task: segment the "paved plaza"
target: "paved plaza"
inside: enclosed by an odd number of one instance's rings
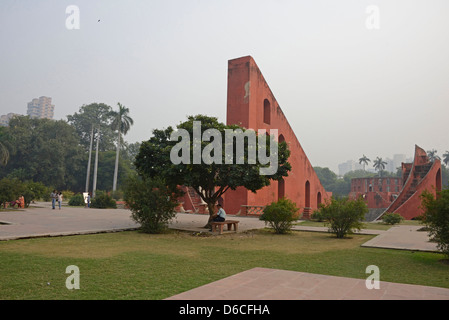
[[[440,299],[449,300],[449,289],[383,282],[378,290],[368,290],[365,285],[365,280],[321,275],[290,271],[260,268],[255,268],[180,294],[168,299],[207,300],[220,299],[247,299],[251,300],[264,299],[269,300],[316,299],[367,299],[371,300],[410,299]],[[106,232],[115,232],[138,229],[139,225],[132,221],[130,211],[125,209],[100,209],[64,207],[53,210],[50,203],[36,203],[29,209],[0,212],[0,241],[14,240],[26,238],[75,235]],[[368,247],[420,251],[437,251],[436,244],[429,241],[427,232],[417,231],[421,227],[401,225],[392,227],[388,231],[378,230],[361,230],[360,233],[377,235],[361,246]],[[169,228],[195,232],[208,232],[204,227],[207,220],[206,215],[179,213],[171,224]],[[265,223],[254,217],[234,217],[239,220],[239,232],[257,229],[265,227]],[[295,226],[293,230],[304,231],[326,232],[328,228]]]
[[[357,279],[275,269],[259,268],[254,268],[171,297],[166,300],[290,300],[449,300],[449,289],[433,287],[386,282],[380,281],[378,289],[368,289],[364,279]]]

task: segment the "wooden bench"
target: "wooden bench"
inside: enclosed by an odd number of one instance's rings
[[[213,221],[211,222],[212,232],[218,231],[217,230],[217,226],[218,228],[219,234],[222,234],[224,225],[225,225],[229,226],[227,230],[231,231],[233,226],[236,233],[238,229],[238,225],[239,221],[233,220],[226,220],[222,222],[217,222]]]

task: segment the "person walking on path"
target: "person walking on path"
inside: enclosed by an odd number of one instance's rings
[[[63,197],[62,192],[59,192],[58,194],[58,198],[59,210],[61,210],[62,201]]]
[[[52,202],[52,209],[56,209],[55,208],[56,201],[58,196],[57,195],[56,190],[53,190],[53,191],[50,195]]]
[[[91,195],[90,191],[87,196],[87,208],[90,208]]]

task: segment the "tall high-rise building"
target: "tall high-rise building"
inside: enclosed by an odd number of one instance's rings
[[[43,96],[39,98],[35,98],[30,102],[28,103],[27,114],[28,115],[32,118],[42,118],[53,119],[55,106],[53,105],[52,104],[52,98],[50,97],[45,97]]]

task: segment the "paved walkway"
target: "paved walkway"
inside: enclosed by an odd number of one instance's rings
[[[255,268],[180,294],[168,299],[187,299],[192,300],[211,299],[265,299],[269,300],[282,299],[396,299],[449,299],[449,289],[382,282],[379,290],[368,290],[365,285],[365,280],[312,274],[282,270]],[[129,210],[121,209],[112,210],[62,207],[62,210],[52,210],[50,203],[37,203],[35,207],[23,210],[4,212],[0,212],[0,240],[9,240],[45,236],[59,236],[106,232],[112,232],[135,229],[140,226],[131,220]],[[368,247],[430,251],[436,251],[436,245],[428,241],[427,232],[416,231],[420,227],[402,225],[393,227],[389,231],[375,230],[361,230],[360,233],[378,235],[361,246]],[[170,228],[198,232],[209,232],[203,227],[207,221],[207,216],[195,214],[177,214],[176,219],[170,224]],[[250,217],[238,217],[239,222],[239,232],[266,227],[265,223],[256,218]],[[327,232],[327,227],[314,227],[294,226],[293,230]]]
[[[59,236],[120,231],[134,229],[140,227],[130,219],[130,211],[122,209],[107,210],[88,208],[77,208],[63,207],[60,211],[57,207],[55,210],[51,209],[51,203],[37,203],[36,205],[28,209],[13,211],[0,212],[0,240],[11,240],[24,238],[48,236]]]
[[[10,240],[24,238],[44,236],[58,236],[104,232],[111,232],[136,229],[140,226],[130,219],[130,211],[125,209],[104,210],[104,209],[62,207],[62,209],[51,210],[51,203],[36,203],[32,208],[23,210],[0,212],[0,240]],[[427,232],[418,231],[419,226],[400,225],[392,227],[389,231],[363,229],[357,233],[378,235],[361,246],[369,247],[423,251],[437,251],[436,244],[429,241]],[[170,225],[170,228],[195,232],[209,232],[203,227],[207,221],[207,215],[179,213]],[[236,217],[239,221],[239,232],[263,228],[265,227],[265,223],[254,217]],[[327,227],[311,227],[295,225],[292,230],[304,231],[327,232]]]
[[[438,250],[435,242],[429,242],[428,232],[418,230],[423,226],[400,225],[398,226],[394,226],[386,232],[381,233],[377,236],[362,245],[362,247],[387,248],[392,249],[396,249],[418,251],[432,251],[437,252]]]
[[[378,289],[367,289],[366,280],[306,273],[282,270],[262,268],[254,268],[171,297],[166,300],[449,300],[449,289],[415,285],[402,284],[380,281]]]

